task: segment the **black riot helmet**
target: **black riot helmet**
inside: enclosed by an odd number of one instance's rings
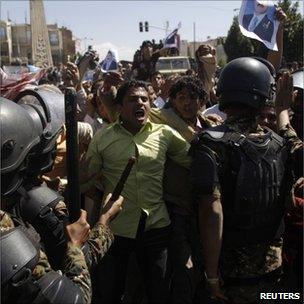
[[[217,89],[217,96],[219,96],[219,109],[223,110],[229,106],[237,104],[252,108],[256,110],[260,110],[265,105],[266,101],[272,98],[275,82],[269,67],[270,63],[266,64],[258,59],[247,57],[243,57],[232,60],[224,67],[219,78]]]
[[[57,139],[63,128],[65,118],[64,103],[64,96],[59,89],[54,86],[48,85],[41,85],[28,88],[23,91],[16,97],[15,101],[27,110],[33,121],[36,129],[41,131],[40,141],[39,145],[35,151],[35,154],[30,155],[28,170],[28,175],[33,177],[43,173],[51,171],[53,166],[56,153],[56,149]]]
[[[27,169],[29,156],[40,142],[40,134],[39,130],[35,125],[29,113],[21,106],[5,98],[0,98],[1,135],[1,197],[6,197],[14,193],[22,184]]]

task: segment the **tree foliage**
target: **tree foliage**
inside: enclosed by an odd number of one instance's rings
[[[284,45],[283,56],[287,62],[298,61],[303,61],[303,28],[304,20],[303,16],[299,12],[299,2],[293,3],[289,0],[281,0],[279,5],[287,15],[287,20],[284,27]]]
[[[228,34],[224,44],[224,49],[226,53],[228,62],[234,59],[239,57],[250,56],[253,54],[254,49],[252,44],[249,38],[243,36],[239,28],[238,18],[236,15],[233,19],[233,22],[228,32]]]
[[[287,62],[298,61],[303,62],[303,28],[304,18],[299,12],[299,3],[297,2],[293,4],[290,0],[280,0],[279,5],[287,15],[287,20],[284,26],[284,43],[283,56]],[[255,56],[266,57],[268,50],[260,41],[246,37],[240,32],[237,16],[234,16],[232,25],[229,30],[224,46],[228,62],[236,58],[246,56]]]

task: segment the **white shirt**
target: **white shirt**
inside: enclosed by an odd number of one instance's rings
[[[214,114],[216,114],[220,116],[223,120],[224,121],[226,119],[227,115],[223,112],[219,110],[219,105],[217,104],[213,106],[209,108],[208,108],[202,112],[203,115]]]
[[[153,102],[156,107],[160,109],[163,108],[166,102],[159,96],[160,97],[156,97],[158,98]]]

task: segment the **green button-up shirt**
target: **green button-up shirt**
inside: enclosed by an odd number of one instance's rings
[[[164,166],[167,156],[179,164],[185,167],[189,167],[190,163],[190,159],[187,155],[189,145],[177,132],[167,125],[159,124],[155,124],[148,121],[137,134],[133,135],[125,129],[119,121],[116,122],[97,132],[93,138],[88,150],[89,168],[90,173],[95,173],[101,170],[102,176],[101,180],[105,190],[104,198],[109,193],[113,191],[130,157],[137,155],[137,159],[126,182],[122,195],[125,198],[122,211],[119,214],[111,223],[111,228],[115,235],[131,238],[135,238],[142,210],[147,214],[146,229],[147,230],[169,226],[170,222],[166,206],[163,199],[163,180]]]

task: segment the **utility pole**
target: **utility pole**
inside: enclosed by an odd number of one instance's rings
[[[84,42],[84,54],[87,50],[87,40],[93,41],[93,38],[88,37],[85,37],[83,38]]]
[[[167,37],[168,34],[169,26],[169,21],[166,21],[165,32]]]
[[[195,58],[196,43],[196,25],[194,21],[193,26],[193,33],[194,37],[192,38],[194,38],[193,43],[193,57]]]

